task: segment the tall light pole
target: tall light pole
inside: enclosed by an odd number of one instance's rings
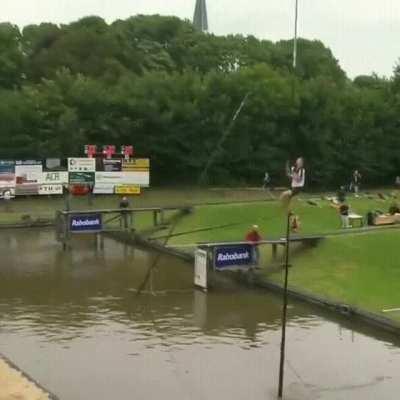
[[[298,31],[298,0],[295,0],[295,21],[294,34],[293,53],[293,69],[295,72],[297,65],[297,51]]]
[[[280,359],[279,378],[278,398],[282,399],[283,394],[284,372],[285,359],[286,337],[287,312],[288,300],[288,285],[290,245],[290,234],[291,218],[292,214],[290,210],[290,203],[289,203],[287,212],[286,241],[285,264],[284,292],[283,295],[282,322],[281,351]],[[293,45],[293,73],[295,73],[297,65],[297,50],[298,28],[298,0],[295,0],[295,21]],[[294,84],[293,86],[293,95],[294,93]],[[293,81],[294,83],[294,76]]]

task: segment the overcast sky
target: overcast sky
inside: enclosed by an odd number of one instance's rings
[[[375,72],[381,75],[391,76],[393,67],[400,55],[400,0],[299,0],[300,6],[299,35],[311,39],[318,38],[331,48],[334,54],[350,77]],[[45,22],[64,23],[72,21],[87,15],[100,15],[109,22],[119,18],[125,18],[137,14],[153,14],[172,15],[192,19],[195,0],[0,0],[0,20],[15,23],[22,27],[27,24]],[[252,34],[260,38],[275,40],[291,37],[293,30],[294,0],[207,0],[210,30],[219,35],[231,33]]]

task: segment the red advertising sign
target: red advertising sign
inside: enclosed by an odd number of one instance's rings
[[[112,158],[112,157],[116,152],[116,147],[113,145],[107,145],[103,146],[103,153],[106,157],[108,159]]]
[[[132,145],[124,145],[122,146],[121,147],[121,153],[124,155],[125,159],[129,159],[129,158],[133,157],[134,153],[134,149]]]
[[[85,145],[85,154],[90,158],[92,158],[96,155],[97,151],[97,146],[95,145]]]

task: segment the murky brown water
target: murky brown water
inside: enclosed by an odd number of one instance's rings
[[[63,253],[54,240],[53,232],[27,231],[0,232],[1,267],[0,271],[0,351],[63,400],[157,399],[170,400],[182,399],[263,400],[276,398],[280,335],[280,298],[268,294],[240,289],[220,290],[205,295],[192,289],[193,273],[191,267],[170,257],[162,257],[143,294],[137,298],[135,289],[140,286],[155,255],[141,250],[127,249],[111,240],[106,240],[104,253],[95,253],[91,238],[83,237],[71,253]],[[285,398],[310,400],[317,399],[397,399],[400,386],[400,342],[376,330],[351,324],[347,321],[300,303],[291,303],[289,315],[287,372],[285,384]]]

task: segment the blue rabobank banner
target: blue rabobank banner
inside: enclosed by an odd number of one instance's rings
[[[249,244],[245,244],[241,245],[237,245],[218,247],[215,248],[214,257],[214,264],[216,269],[227,269],[232,267],[243,266],[248,266],[254,264],[253,246]]]
[[[98,232],[102,230],[102,214],[93,214],[81,215],[71,215],[70,220],[70,231],[74,233],[87,232]]]

